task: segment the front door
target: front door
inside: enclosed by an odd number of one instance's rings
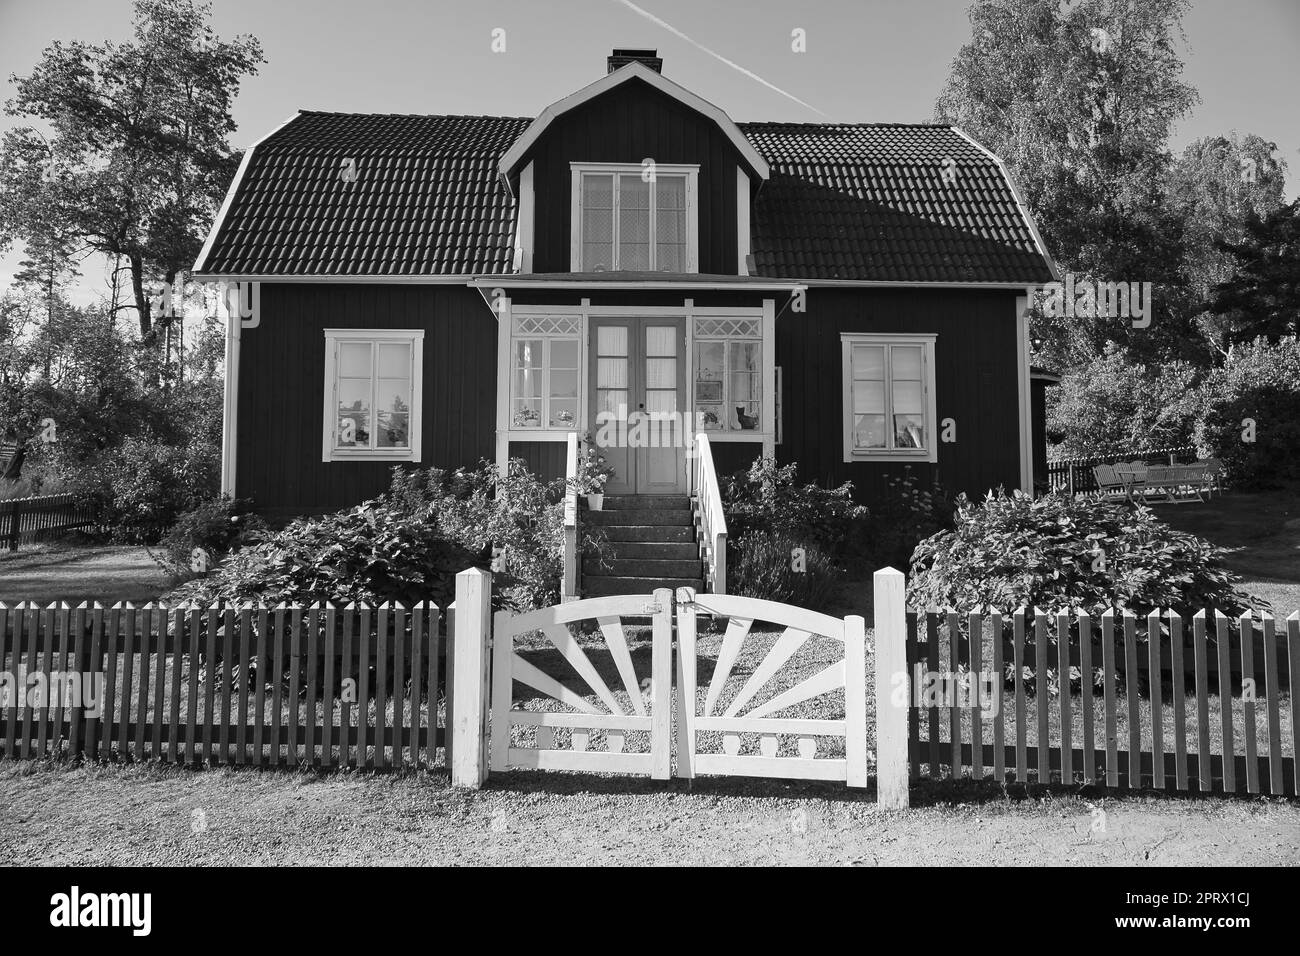
[[[685,381],[685,319],[638,317],[634,318],[593,318],[591,325],[591,421],[593,438],[615,473],[604,490],[610,494],[662,494],[685,493],[685,447],[690,438],[686,428]]]

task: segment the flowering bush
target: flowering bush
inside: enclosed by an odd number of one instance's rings
[[[868,508],[853,501],[851,481],[829,490],[814,483],[797,485],[797,464],[778,466],[774,458],[764,457],[755,461],[747,471],[720,479],[719,486],[731,541],[736,541],[752,532],[779,534],[792,539],[802,547],[814,547],[834,558],[865,544]]]

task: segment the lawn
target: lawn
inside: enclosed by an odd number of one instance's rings
[[[156,599],[169,589],[166,575],[143,546],[87,545],[56,541],[22,547],[17,551],[0,550],[0,600],[8,604],[33,600],[44,606],[56,601],[64,601],[74,606],[84,601],[99,601],[107,605],[120,601],[145,602]]]

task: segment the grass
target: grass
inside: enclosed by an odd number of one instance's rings
[[[0,600],[8,604],[33,600],[44,606],[56,601],[64,601],[74,606],[84,601],[100,601],[108,606],[119,601],[145,602],[156,599],[169,589],[168,577],[142,546],[102,545],[86,545],[64,540],[22,546],[16,552],[0,549]]]

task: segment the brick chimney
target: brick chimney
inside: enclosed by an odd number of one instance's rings
[[[607,72],[611,73],[631,62],[639,62],[658,73],[662,72],[663,59],[657,56],[657,50],[633,49],[614,49],[607,60]]]

